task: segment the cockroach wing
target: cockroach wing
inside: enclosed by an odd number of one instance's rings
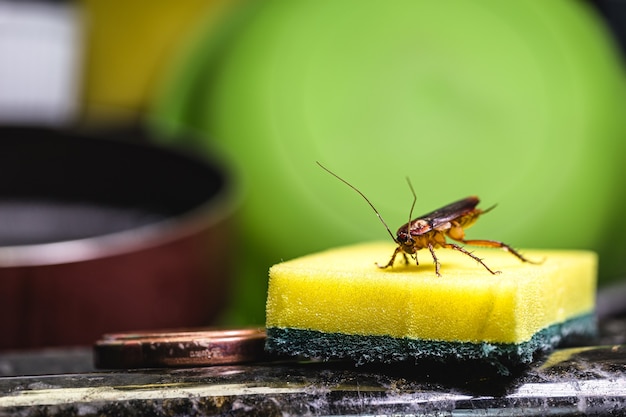
[[[479,202],[478,196],[470,196],[447,205],[415,219],[411,221],[411,235],[417,236],[428,232],[446,223],[461,217],[475,209]],[[400,230],[404,229],[405,233],[408,224],[401,227]]]

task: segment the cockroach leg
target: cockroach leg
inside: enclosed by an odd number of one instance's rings
[[[406,253],[404,252],[402,252],[403,257],[405,265],[408,265],[409,263],[409,259]],[[417,257],[415,257],[416,263],[417,261]]]
[[[399,245],[394,251],[391,258],[387,264],[385,265],[379,265],[376,261],[376,266],[381,269],[385,269],[393,266],[395,259],[399,252],[401,252],[401,248]],[[404,256],[406,261],[406,254],[403,253],[405,252],[402,252]]]
[[[493,275],[501,273],[501,271],[495,271],[495,272],[488,267],[483,261],[483,260],[461,246],[457,245],[453,243],[446,243],[444,247],[447,248],[451,248],[461,252],[472,258],[479,263]]]
[[[487,247],[496,248],[500,248],[512,254],[522,261],[533,264],[540,264],[541,262],[532,261],[526,258],[513,248],[510,246],[502,242],[491,240],[459,240],[467,245]]]
[[[440,277],[441,277],[440,270],[440,264],[437,257],[436,256],[435,252],[434,247],[431,243],[428,243],[428,248],[430,252],[434,262],[436,271],[435,271],[437,276]]]

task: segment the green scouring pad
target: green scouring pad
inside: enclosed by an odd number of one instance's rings
[[[485,249],[473,252],[500,274],[493,275],[463,253],[442,248],[436,253],[442,264],[441,277],[436,276],[433,264],[414,265],[398,260],[393,268],[379,269],[374,262],[385,263],[394,248],[391,244],[374,243],[334,249],[274,265],[271,269],[266,310],[267,350],[273,353],[326,360],[347,359],[359,364],[432,361],[449,362],[482,361],[504,369],[531,362],[537,352],[550,350],[566,341],[593,336],[596,330],[594,316],[597,258],[594,253],[586,251],[524,251],[527,257],[544,261],[539,264],[524,263],[504,251]]]

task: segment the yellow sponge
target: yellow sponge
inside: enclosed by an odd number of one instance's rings
[[[502,272],[493,276],[468,256],[450,249],[441,249],[436,252],[442,265],[440,278],[436,276],[433,264],[424,255],[419,266],[398,261],[391,269],[380,269],[374,263],[385,264],[395,247],[391,243],[373,243],[335,249],[278,264],[271,267],[267,304],[268,350],[278,353],[327,358],[350,358],[358,362],[407,360],[432,357],[463,359],[483,358],[498,362],[529,362],[536,351],[550,349],[566,337],[591,335],[594,331],[593,313],[594,309],[597,259],[595,253],[584,251],[524,251],[528,258],[544,261],[537,265],[526,263],[501,250],[485,249],[473,251],[491,268]]]

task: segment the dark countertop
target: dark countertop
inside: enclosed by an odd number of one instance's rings
[[[198,416],[221,415],[235,416],[312,415],[326,416],[353,415],[454,415],[465,416],[524,415],[528,416],[551,415],[626,415],[626,315],[613,316],[603,313],[600,317],[600,335],[591,345],[564,348],[539,358],[530,366],[516,370],[510,376],[501,376],[481,367],[440,366],[355,366],[342,362],[325,363],[288,361],[226,366],[168,369],[138,369],[118,371],[104,371],[94,369],[92,348],[76,348],[26,352],[0,353],[0,416]],[[622,296],[615,305],[624,304]]]
[[[612,415],[626,411],[626,345],[621,344],[561,349],[539,360],[531,366],[506,377],[482,374],[480,369],[394,367],[355,367],[345,363],[286,362],[182,369],[143,369],[111,372],[90,370],[90,349],[73,349],[62,359],[63,352],[31,353],[51,364],[65,360],[73,363],[76,373],[0,377],[0,416],[71,416],[112,415],[121,416],[154,415],[161,416],[214,415],[431,415]],[[29,353],[21,356],[1,355],[0,369],[8,370],[9,366],[27,366]]]
[[[180,415],[379,415],[501,415],[588,415],[609,414],[626,411],[626,347],[622,345],[560,350],[516,376],[498,378],[467,374],[439,376],[420,370],[410,375],[401,369],[354,368],[342,363],[283,363],[163,370],[135,370],[123,372],[96,372],[42,376],[8,377],[0,379],[0,416],[38,416],[115,415],[120,416],[153,415],[173,416]]]

